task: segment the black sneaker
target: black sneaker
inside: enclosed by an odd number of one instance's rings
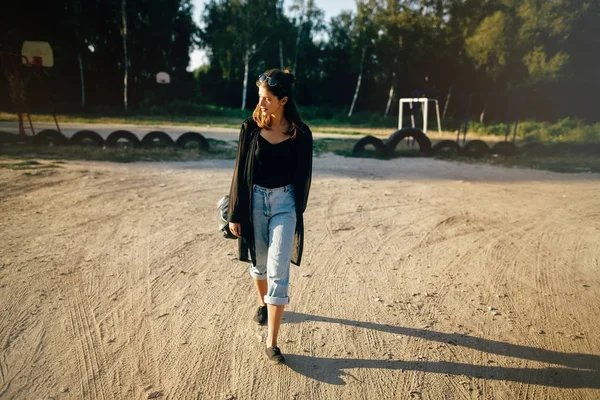
[[[274,347],[266,347],[266,348],[265,352],[269,360],[274,364],[283,364],[285,363],[285,359],[281,353],[280,349],[276,346],[272,346]]]
[[[264,306],[259,306],[253,318],[253,320],[259,324],[260,325],[265,325],[268,320],[268,316],[267,307],[266,305]]]

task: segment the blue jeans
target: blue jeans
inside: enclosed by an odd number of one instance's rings
[[[280,305],[285,305],[289,303],[288,290],[291,257],[296,223],[296,217],[294,193],[293,185],[270,189],[254,185],[252,201],[252,213],[255,245],[256,265],[250,264],[250,275],[257,280],[268,280],[268,290],[264,298],[265,304]]]

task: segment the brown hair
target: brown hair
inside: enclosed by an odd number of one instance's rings
[[[286,97],[288,98],[283,111],[284,118],[290,123],[290,127],[286,134],[296,137],[297,130],[302,121],[292,93],[295,76],[288,70],[271,69],[263,73],[268,77],[274,77],[279,83],[274,86],[269,86],[267,81],[261,82],[257,79],[256,83],[257,87],[264,87],[280,100]],[[270,129],[273,122],[272,115],[263,116],[260,107],[260,103],[257,103],[252,115],[253,119],[260,128]]]

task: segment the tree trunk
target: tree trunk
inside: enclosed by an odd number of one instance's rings
[[[282,45],[282,41],[280,38],[279,43],[279,47],[280,65],[280,69],[283,70],[284,70],[283,54]],[[295,70],[294,71],[295,73]]]
[[[297,61],[299,50],[301,38],[303,27],[304,15],[306,12],[306,5],[304,1],[301,2],[301,7],[299,11],[299,21],[298,30],[296,38],[294,57],[292,69],[292,72],[297,75],[297,71],[296,69],[297,65]]]
[[[123,93],[124,105],[124,109],[127,110],[128,108],[128,95],[127,97],[128,89],[128,65],[127,42],[127,30],[126,7],[126,0],[122,0],[121,3],[122,30],[123,47],[124,55],[124,86]]]
[[[386,107],[385,114],[384,112],[384,117],[387,117],[393,100],[394,94],[394,87],[396,72],[398,64],[398,57],[396,56],[394,60],[394,69],[392,73],[392,84],[391,84],[389,93],[388,97],[388,101]]]
[[[485,116],[487,105],[485,102],[484,105],[482,112],[481,111],[479,121],[481,125],[482,123],[483,125]]]
[[[450,86],[446,99],[442,115],[442,119],[446,119],[445,118],[449,104],[449,103],[451,96],[452,90],[452,86]]]
[[[249,66],[250,53],[247,49],[244,58],[244,62],[245,66],[244,71],[243,90],[242,97],[242,105],[240,109],[245,110],[246,106],[247,88],[248,84]]]
[[[81,98],[81,105],[85,107],[85,91],[84,76],[82,58],[81,47],[82,43],[81,42],[79,32],[79,11],[80,1],[73,1],[73,11],[75,30],[75,43],[77,48],[79,49],[77,55],[80,74]]]
[[[361,60],[360,67],[360,71],[353,99],[348,115],[348,117],[351,117],[353,112],[358,95],[361,83],[362,78],[364,61],[365,57],[366,49],[366,45],[362,50]]]
[[[80,72],[81,93],[81,102],[82,106],[85,106],[85,92],[84,77],[83,70],[82,57],[80,52],[78,55],[79,68]]]
[[[396,82],[396,71],[395,71],[393,72],[392,73],[392,84],[390,87],[390,91],[388,95],[388,102],[386,106],[385,107],[385,112],[384,117],[387,117],[389,112],[390,112],[390,107],[392,106],[392,102],[394,99],[394,82]],[[396,66],[398,65],[398,60],[397,57],[394,61]]]
[[[300,24],[298,32],[296,39],[295,50],[292,72],[297,75],[297,71],[296,69],[300,43],[301,36],[302,30],[303,24],[302,26],[303,20],[304,19],[300,18]]]
[[[387,117],[389,112],[394,95],[394,85],[392,82],[392,86],[391,84],[388,97],[388,103],[387,101],[386,109],[384,115],[384,117]]]

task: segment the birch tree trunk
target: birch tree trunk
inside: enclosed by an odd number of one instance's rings
[[[124,86],[123,93],[124,105],[124,109],[127,110],[128,108],[128,95],[127,97],[128,89],[128,65],[127,42],[127,30],[126,7],[126,0],[122,0],[121,3],[122,30],[123,45],[124,57]]]
[[[280,68],[283,72],[284,68],[283,55],[282,45],[282,41],[280,38],[279,43],[279,48],[280,64]],[[291,70],[294,71],[295,73],[295,70]]]
[[[363,68],[366,50],[366,45],[362,50],[360,67],[360,71],[353,99],[348,115],[348,117],[351,117],[353,112],[358,95],[361,83],[363,72]]]
[[[487,102],[484,102],[484,106],[482,111],[481,111],[479,120],[480,124],[483,124],[484,122],[485,115],[487,106]]]
[[[389,110],[391,106],[393,100],[394,94],[394,89],[395,77],[396,73],[395,70],[392,74],[392,83],[390,87],[388,98],[388,103],[387,101],[386,109],[383,117],[387,117],[389,113]],[[397,66],[397,58],[395,63]]]
[[[394,85],[392,82],[392,85],[390,87],[387,104],[386,107],[384,115],[384,117],[387,117],[389,113],[389,109],[390,109],[394,94]]]
[[[450,86],[446,99],[442,115],[442,119],[446,119],[445,118],[451,97],[452,90],[452,86]]]
[[[74,15],[75,27],[75,42],[78,49],[77,55],[80,74],[81,98],[81,105],[84,106],[85,104],[85,91],[84,78],[82,58],[81,48],[81,43],[79,26],[80,24],[79,20],[80,8],[80,1],[74,1],[73,4]]]
[[[244,58],[244,62],[245,66],[244,71],[243,90],[242,97],[242,104],[241,108],[243,111],[246,107],[246,98],[248,82],[249,69],[250,51],[246,50]]]
[[[303,18],[300,18],[300,24],[298,32],[296,39],[295,50],[292,72],[297,75],[297,71],[296,69],[299,50],[300,40],[301,38]]]
[[[85,104],[85,92],[84,77],[82,59],[81,53],[79,53],[78,56],[78,60],[80,73],[81,93],[81,103],[83,107]]]

